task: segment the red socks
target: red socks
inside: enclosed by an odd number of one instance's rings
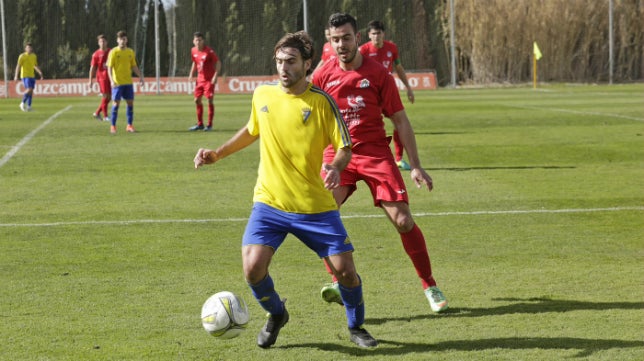
[[[436,286],[436,282],[432,275],[431,264],[424,237],[422,232],[415,223],[414,226],[410,232],[400,234],[402,243],[405,250],[413,264],[417,274],[420,278],[424,289],[432,286]]]

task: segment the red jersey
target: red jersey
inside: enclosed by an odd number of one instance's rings
[[[335,57],[335,53],[330,43],[331,42],[325,42],[324,46],[323,47],[321,57],[321,61],[326,61]]]
[[[363,64],[356,70],[346,71],[341,68],[337,60],[325,62],[313,75],[313,83],[328,93],[334,98],[347,125],[355,148],[362,143],[376,143],[387,142],[385,125],[383,119],[383,115],[388,117],[404,109],[395,80],[383,66],[367,57],[363,57]]]
[[[96,77],[97,81],[105,80],[109,80],[107,72],[107,67],[106,65],[109,53],[111,49],[108,48],[107,50],[103,50],[99,49],[94,52],[92,56],[90,65],[96,67]]]
[[[191,56],[192,60],[196,65],[198,72],[197,82],[205,81],[210,82],[215,74],[215,66],[219,59],[217,55],[214,50],[207,46],[204,46],[200,52],[197,47],[193,47],[191,51]]]
[[[362,45],[359,49],[363,56],[368,57],[382,64],[386,68],[389,73],[393,73],[393,67],[398,61],[398,49],[396,45],[392,42],[384,40],[382,48],[378,48],[371,42]]]

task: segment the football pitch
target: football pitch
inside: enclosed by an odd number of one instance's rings
[[[414,187],[405,171],[412,211],[428,242],[434,274],[451,307],[444,314],[433,314],[396,232],[373,202],[364,183],[342,209],[343,219],[356,249],[354,256],[364,284],[366,327],[381,344],[374,350],[362,350],[350,342],[342,307],[323,303],[318,290],[328,279],[320,259],[291,236],[275,256],[270,270],[278,292],[286,299],[291,318],[270,350],[254,345],[265,315],[242,278],[240,241],[251,205],[258,161],[257,143],[212,166],[194,170],[192,160],[198,147],[217,147],[246,123],[250,109],[250,95],[217,95],[214,132],[188,132],[195,114],[191,96],[138,96],[135,101],[135,134],[125,133],[125,106],[120,107],[117,135],[109,135],[109,124],[90,118],[100,98],[34,98],[32,113],[20,112],[18,99],[0,99],[0,360],[388,360],[394,357],[410,360],[641,360],[644,353],[644,85],[561,85],[533,88],[449,89],[416,93],[416,104],[405,104],[416,133],[421,160],[434,180],[434,192]],[[252,319],[240,338],[217,341],[203,330],[199,317],[202,304],[212,293],[225,290],[237,293],[247,301]]]

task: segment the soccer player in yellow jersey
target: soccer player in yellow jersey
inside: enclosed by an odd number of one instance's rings
[[[35,76],[35,72],[38,72],[41,80],[43,79],[43,74],[41,70],[38,66],[36,54],[33,53],[33,48],[31,43],[26,43],[25,48],[25,52],[20,55],[18,59],[14,80],[18,81],[19,75],[22,80],[25,90],[22,100],[20,104],[20,109],[23,111],[31,111],[32,99],[36,81]]]
[[[125,99],[127,106],[126,114],[127,118],[127,132],[135,132],[133,125],[133,111],[134,91],[132,77],[132,72],[139,76],[141,85],[145,82],[136,62],[135,53],[131,48],[127,47],[128,41],[127,35],[125,31],[119,31],[117,34],[117,40],[118,46],[110,51],[107,62],[108,74],[111,83],[113,104],[111,118],[111,133],[116,134],[116,123],[118,114],[118,110],[121,99]]]
[[[341,172],[350,160],[352,143],[346,126],[335,103],[330,96],[305,80],[312,70],[313,44],[308,34],[302,31],[287,34],[276,43],[273,54],[280,82],[258,86],[253,95],[250,119],[240,131],[216,150],[199,149],[194,159],[195,167],[213,163],[248,146],[259,139],[260,159],[258,175],[253,198],[254,204],[242,241],[242,259],[245,278],[259,304],[271,315],[257,337],[258,347],[267,348],[274,344],[281,329],[290,319],[283,301],[275,290],[268,268],[274,254],[289,232],[297,237],[320,257],[330,263],[334,274],[338,277],[348,323],[350,340],[362,347],[376,347],[378,342],[363,328],[365,308],[362,296],[362,282],[357,273],[352,256],[353,248],[339,215],[338,207],[330,190],[338,186]],[[330,144],[336,151],[335,157],[323,164],[322,156],[324,149]],[[320,169],[326,169],[325,179],[320,176]]]

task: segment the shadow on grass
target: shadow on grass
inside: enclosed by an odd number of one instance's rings
[[[483,308],[452,307],[440,314],[426,314],[408,317],[388,318],[370,318],[366,320],[366,324],[381,324],[392,321],[410,321],[416,319],[426,319],[440,317],[476,317],[493,316],[513,314],[533,314],[587,310],[596,310],[601,311],[613,309],[633,310],[644,309],[644,302],[594,302],[567,300],[555,300],[545,297],[523,299],[517,298],[495,298],[491,300],[495,301],[516,302],[511,304],[493,307]]]
[[[457,171],[485,170],[519,170],[542,169],[575,169],[575,166],[549,166],[500,166],[478,167],[442,167],[428,168],[428,170],[434,170]]]
[[[455,351],[480,351],[492,349],[513,350],[533,349],[548,350],[579,350],[574,357],[585,358],[596,352],[618,348],[635,348],[644,347],[644,341],[629,341],[610,339],[590,339],[563,337],[548,338],[542,337],[534,338],[494,338],[475,340],[462,340],[446,341],[435,343],[409,343],[379,339],[379,347],[371,350],[361,349],[355,346],[332,343],[312,343],[283,346],[278,348],[309,348],[360,356],[374,355],[397,356],[408,354],[416,354]]]

